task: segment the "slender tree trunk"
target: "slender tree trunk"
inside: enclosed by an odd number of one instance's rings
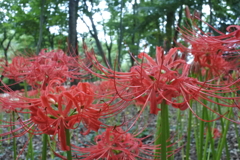
[[[52,35],[49,35],[49,41],[51,49],[54,50],[54,37],[56,36]]]
[[[3,29],[3,38],[1,42],[0,43],[0,44],[4,51],[4,54],[5,66],[8,66],[8,53],[7,55],[11,42],[15,36],[16,35],[16,31],[11,37],[7,38],[7,30],[5,29]],[[7,46],[4,46],[4,42],[8,39],[8,41],[6,45]],[[2,80],[4,76],[2,74],[1,76],[1,80]]]
[[[166,42],[165,40],[166,45],[165,50],[167,53],[172,46],[171,41],[172,43],[173,36],[173,32],[171,31],[173,31],[172,27],[174,23],[174,18],[175,20],[174,16],[175,14],[175,10],[171,9],[172,10],[168,11],[167,16],[166,33],[166,40],[165,38]]]
[[[138,47],[136,50],[135,44],[134,46],[135,42],[135,38],[136,32],[135,33],[137,24],[137,17],[136,19],[137,13],[137,0],[135,0],[133,6],[133,16],[134,14],[133,23],[133,27],[134,31],[133,31],[131,39],[132,43],[133,49],[131,49],[131,52],[135,54],[138,54],[138,49],[137,51]],[[131,66],[135,65],[134,64],[134,60],[131,54],[130,56]]]
[[[107,49],[108,61],[110,68],[112,68],[112,60],[111,53],[113,45],[113,42],[111,34],[112,36],[111,31],[111,29],[109,35],[107,35],[106,27],[104,23],[103,25],[103,28],[105,40],[105,45]],[[110,41],[109,43],[106,37],[109,36],[110,40]],[[101,14],[101,15],[103,19],[104,22],[104,19],[102,13]]]
[[[210,16],[209,14],[209,24],[212,25],[213,25],[213,15],[211,9],[212,11],[212,0],[209,0]],[[212,32],[213,31],[211,27],[209,27],[209,32]]]
[[[113,45],[112,40],[110,37],[111,41],[110,44],[107,44],[107,40],[106,43],[106,47],[108,51],[108,61],[111,68],[112,66],[112,60],[111,53],[112,47]]]
[[[102,45],[98,37],[98,35],[96,27],[94,23],[92,15],[90,16],[89,17],[92,24],[93,34],[92,35],[95,40],[99,53],[101,56],[104,62],[107,66],[108,68],[109,66],[109,65],[104,52],[102,46]]]
[[[77,17],[78,19],[77,12],[79,0],[69,0],[69,24],[68,47],[68,54],[71,55],[78,55],[78,49],[77,32]]]
[[[121,0],[121,4],[120,19],[119,27],[118,36],[119,36],[118,39],[118,57],[117,62],[118,60],[118,65],[120,64],[121,58],[122,43],[123,37],[124,28],[123,27],[123,14],[124,2],[125,1]]]
[[[199,18],[200,19],[202,19],[202,13],[201,15],[202,12],[203,0],[198,0],[197,4],[198,2],[197,11],[200,13]],[[199,21],[198,24],[199,28],[202,29],[202,21]],[[208,1],[210,2],[211,0]],[[210,13],[211,15],[211,12]]]
[[[86,14],[91,22],[92,29],[90,29],[90,27],[86,22],[83,17],[80,17],[81,19],[85,24],[88,28],[89,32],[94,39],[96,43],[98,50],[99,53],[107,67],[110,67],[104,52],[100,41],[98,37],[98,34],[95,23],[94,24],[93,16],[92,12],[89,12],[88,10],[88,6],[86,0],[84,0],[82,1],[84,5],[83,6],[85,14]],[[93,3],[91,0],[91,5],[93,9]]]
[[[47,28],[47,31],[49,35],[48,37],[48,41],[50,45],[51,50],[54,50],[54,40],[55,36],[53,33],[52,35],[49,28]]]
[[[45,0],[41,0],[41,6],[40,21],[39,36],[38,42],[37,45],[36,54],[38,55],[40,51],[42,43],[43,35],[42,35],[43,33],[44,19],[45,12],[44,14],[45,6]]]

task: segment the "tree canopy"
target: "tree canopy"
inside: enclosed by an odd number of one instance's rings
[[[81,53],[81,44],[83,40],[94,48],[96,52],[105,62],[108,60],[111,66],[117,57],[119,65],[124,59],[133,65],[133,60],[130,55],[130,53],[134,55],[144,50],[150,50],[150,55],[156,46],[162,46],[166,51],[177,44],[175,42],[179,40],[179,35],[175,28],[186,25],[187,19],[185,15],[184,8],[188,6],[192,14],[196,9],[201,13],[199,18],[225,33],[227,26],[239,23],[240,11],[240,2],[237,0],[225,0],[221,1],[215,0],[172,0],[168,1],[158,0],[116,0],[112,1],[108,0],[103,1],[95,0],[59,0],[55,1],[49,0],[28,0],[5,0],[0,2],[0,43],[1,57],[8,59],[8,52],[13,53],[17,51],[23,52],[31,51],[36,54],[43,48],[54,49],[62,49],[67,52],[71,47],[75,47],[79,48]],[[216,35],[203,21],[197,21],[204,31],[209,31]]]

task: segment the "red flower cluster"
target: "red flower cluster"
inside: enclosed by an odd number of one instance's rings
[[[152,157],[155,149],[159,149],[160,146],[148,145],[142,143],[143,138],[138,138],[134,135],[127,133],[133,126],[136,122],[150,102],[150,113],[156,115],[160,110],[158,104],[165,103],[175,108],[182,110],[190,109],[194,115],[201,120],[208,122],[221,118],[226,118],[224,114],[219,113],[209,106],[210,102],[226,107],[233,107],[240,108],[238,104],[240,97],[234,95],[239,89],[239,69],[236,69],[239,62],[235,57],[239,57],[239,50],[234,46],[239,44],[240,30],[240,26],[233,26],[227,29],[236,28],[237,30],[232,32],[227,35],[219,32],[222,35],[213,37],[207,34],[198,34],[190,30],[182,32],[183,36],[191,45],[191,49],[182,46],[177,48],[172,48],[166,55],[161,47],[156,47],[156,54],[154,58],[143,52],[138,55],[138,59],[135,59],[136,65],[132,66],[128,72],[121,72],[101,65],[95,56],[93,51],[88,51],[86,46],[84,46],[89,61],[92,66],[83,59],[79,62],[75,57],[70,57],[66,55],[61,51],[45,52],[43,49],[39,55],[31,58],[21,57],[15,57],[8,66],[1,65],[3,69],[2,74],[6,77],[13,79],[19,82],[26,80],[26,82],[38,91],[38,97],[34,98],[25,97],[23,93],[13,91],[5,85],[2,90],[10,93],[11,99],[0,97],[1,110],[8,112],[13,112],[17,114],[16,122],[7,122],[2,120],[5,124],[0,127],[10,127],[12,130],[0,135],[2,137],[12,134],[13,137],[18,137],[28,133],[32,135],[43,134],[51,135],[52,140],[57,138],[62,150],[69,150],[71,146],[68,146],[66,140],[66,130],[73,130],[77,128],[81,129],[81,134],[86,135],[91,131],[97,132],[101,127],[105,127],[106,131],[95,137],[95,145],[90,145],[86,148],[76,146],[72,145],[74,150],[78,152],[84,153],[84,155],[77,155],[77,158],[92,159],[132,159],[143,158],[142,154]],[[125,121],[121,124],[129,127],[126,132],[118,126],[113,127],[99,120],[113,116],[124,110],[132,102],[142,106],[135,119]],[[189,104],[190,100],[194,100],[219,116],[215,119],[211,120],[207,120],[200,118]],[[186,52],[190,52],[194,57],[194,65],[205,68],[202,72],[209,73],[205,78],[198,78],[199,74],[192,75],[190,71],[191,66],[183,57],[179,57],[179,53]],[[78,79],[87,74],[91,74],[103,80],[92,83],[84,82],[79,82],[76,86],[66,87],[62,84],[68,80]],[[29,114],[30,118],[23,117],[23,114]],[[15,129],[11,128],[16,125],[21,125]],[[230,120],[239,124],[240,121]],[[214,135],[218,136],[217,131],[214,131]],[[225,96],[227,93],[234,96]],[[127,122],[131,122],[130,128]],[[228,71],[234,70],[232,74]],[[223,81],[227,76],[227,80]],[[175,153],[176,150],[170,153]]]
[[[62,84],[63,81],[59,80],[51,80],[45,90],[41,90],[40,98],[24,98],[18,103],[11,101],[6,102],[6,99],[1,99],[1,104],[8,105],[14,107],[10,110],[20,113],[30,113],[30,119],[22,121],[19,114],[19,122],[13,123],[11,121],[9,125],[5,125],[5,127],[11,127],[14,125],[19,124],[22,126],[17,129],[7,133],[2,134],[2,136],[13,133],[18,137],[28,132],[35,135],[40,134],[57,135],[60,143],[61,143],[62,150],[68,150],[69,147],[66,144],[66,138],[65,129],[75,129],[80,126],[87,129],[81,134],[88,134],[92,130],[97,132],[100,127],[102,123],[99,119],[107,113],[105,112],[109,112],[109,106],[106,101],[103,103],[93,103],[96,97],[89,83],[80,83],[76,86],[72,86],[71,88],[65,88]],[[23,109],[30,109],[30,112],[24,112]],[[14,133],[14,132],[18,132],[23,131],[19,133]],[[19,95],[18,98],[22,98]]]
[[[138,58],[142,59],[143,63],[132,67],[130,71],[131,80],[130,89],[134,94],[136,98],[137,96],[136,102],[140,104],[144,104],[147,100],[151,102],[150,109],[150,113],[157,114],[159,110],[156,105],[160,104],[163,100],[165,100],[174,107],[184,110],[188,107],[185,104],[185,99],[183,103],[177,103],[172,99],[179,97],[185,91],[182,89],[183,81],[188,82],[193,80],[187,77],[189,66],[184,60],[180,59],[176,59],[178,48],[174,48],[169,51],[165,56],[161,47],[156,47],[156,62],[150,56],[145,53],[139,53]],[[179,72],[178,68],[182,68],[181,72]],[[186,98],[188,102],[189,98]]]
[[[76,153],[78,159],[79,158],[86,160],[98,159],[117,160],[122,160],[126,159],[130,160],[134,160],[139,158],[144,159],[151,159],[142,157],[144,155],[148,155],[148,157],[152,157],[153,150],[157,149],[157,147],[153,145],[147,145],[142,142],[143,138],[137,138],[133,135],[129,133],[124,133],[124,132],[121,128],[117,127],[118,128],[107,128],[106,131],[101,134],[96,136],[94,140],[95,141],[95,145],[90,145],[86,147],[79,147],[75,145],[74,144],[73,149]],[[77,155],[79,151],[79,153],[84,153],[84,155]]]
[[[162,103],[163,99],[168,104],[170,104],[174,107],[183,110],[189,108],[200,120],[207,121],[201,118],[197,115],[189,104],[189,100],[195,100],[219,116],[217,119],[224,117],[206,104],[202,102],[206,100],[212,103],[228,107],[238,107],[238,104],[233,102],[238,102],[239,97],[225,97],[223,94],[235,92],[240,89],[238,84],[240,80],[239,79],[233,80],[233,79],[228,82],[218,80],[222,77],[217,76],[206,80],[191,77],[190,72],[190,65],[186,61],[181,58],[178,58],[178,52],[185,50],[181,48],[172,48],[165,56],[161,47],[157,47],[156,50],[156,60],[155,60],[147,54],[142,52],[137,57],[142,60],[139,63],[136,59],[136,65],[130,68],[130,72],[118,72],[105,67],[99,63],[92,52],[87,52],[89,57],[93,60],[94,67],[102,71],[105,75],[96,73],[92,70],[88,70],[98,77],[112,80],[113,78],[116,92],[121,99],[125,101],[131,101],[135,100],[137,104],[143,105],[141,113],[147,105],[147,102],[150,102],[150,113],[157,114],[160,109],[157,106]],[[226,102],[228,99],[232,99],[233,103]],[[234,122],[239,123],[239,122],[233,120]],[[217,120],[215,119],[210,121]]]
[[[79,72],[80,69],[77,60],[73,57],[67,56],[64,52],[60,50],[48,52],[45,52],[45,50],[42,50],[39,54],[38,56],[27,58],[29,57],[15,57],[12,59],[12,63],[7,66],[3,65],[4,70],[2,74],[6,77],[13,79],[20,82],[26,80],[29,85],[39,88],[39,86],[43,87],[43,89],[46,87],[50,80],[52,80],[56,78],[60,78],[65,80],[70,79],[80,79],[80,75],[81,76],[85,74],[85,72]]]
[[[197,28],[196,32],[194,29],[190,30],[186,29],[180,29],[180,34],[181,32],[183,38],[190,44],[190,49],[184,47],[180,44],[184,48],[194,56],[194,60],[193,65],[199,65],[204,72],[203,75],[205,74],[207,69],[209,75],[213,76],[217,76],[224,75],[228,74],[230,70],[237,70],[240,64],[239,59],[240,58],[239,51],[240,51],[238,47],[240,44],[240,40],[239,35],[240,31],[240,27],[236,25],[232,25],[227,28],[227,32],[230,34],[225,34],[210,26],[215,32],[219,34],[219,36],[213,36],[209,33],[205,33],[198,28]]]

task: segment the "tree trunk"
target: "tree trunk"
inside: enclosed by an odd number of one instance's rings
[[[212,25],[213,25],[213,19],[212,6],[212,1],[210,0],[209,1],[210,12],[209,19],[209,24]],[[209,28],[209,32],[213,32],[212,28],[210,26]]]
[[[105,55],[100,41],[98,37],[98,33],[95,25],[93,19],[92,15],[89,16],[89,17],[92,24],[93,33],[91,32],[93,34],[91,34],[95,40],[99,53],[101,56],[104,62],[107,66],[108,67],[110,67],[107,60]]]
[[[131,37],[131,41],[133,48],[130,49],[132,50],[130,50],[132,54],[132,55],[130,54],[131,67],[132,66],[134,65],[134,58],[132,57],[135,53],[137,56],[138,52],[138,48],[139,50],[138,46],[140,45],[135,46],[135,40],[136,42],[135,36],[136,38],[136,31],[137,25],[138,21],[137,23],[138,10],[137,12],[138,7],[137,0],[135,0],[133,6],[133,16],[134,14],[133,23],[133,28],[134,30]],[[138,38],[138,42],[139,40],[141,38]]]
[[[78,49],[77,32],[77,17],[78,19],[77,12],[79,0],[69,0],[69,31],[68,35],[69,33],[68,40],[68,54],[71,55],[78,55]]]
[[[197,3],[198,3],[197,10],[200,14],[198,18],[200,19],[202,19],[202,11],[203,1],[202,0],[198,0]],[[202,21],[201,20],[198,22],[198,26],[202,31]],[[212,3],[210,1],[212,0],[209,0],[209,3]],[[211,15],[211,12],[210,13]]]
[[[121,3],[120,19],[119,29],[118,36],[119,36],[118,39],[118,55],[117,59],[118,65],[120,64],[121,58],[122,43],[123,37],[124,28],[123,27],[123,21],[122,23],[123,17],[123,13],[124,1],[122,0]],[[120,69],[119,66],[117,68]]]
[[[1,42],[0,43],[1,47],[3,48],[4,52],[5,66],[8,66],[8,54],[7,53],[10,46],[11,42],[15,36],[16,35],[16,31],[11,37],[7,38],[7,30],[5,29],[3,29],[3,38]],[[8,41],[6,45],[6,46],[5,48],[4,43],[8,38]],[[2,80],[4,76],[2,74],[1,76],[1,80]]]
[[[108,51],[108,61],[111,69],[112,66],[112,61],[111,52],[113,44],[112,42],[112,38],[110,36],[111,41],[109,45],[106,40],[106,44],[105,44]]]
[[[173,37],[172,31],[173,31],[172,27],[174,23],[174,18],[175,20],[174,16],[175,14],[175,10],[171,9],[172,10],[168,11],[167,16],[166,33],[166,37],[165,41],[166,39],[165,43],[166,43],[165,51],[168,52],[172,46],[172,43],[171,45]]]
[[[36,54],[38,55],[40,51],[42,42],[42,36],[43,38],[42,32],[43,34],[44,19],[44,15],[45,13],[44,12],[45,8],[44,10],[45,6],[45,0],[41,0],[41,6],[40,21],[39,36],[38,42],[37,45]]]
[[[83,4],[84,11],[86,15],[89,19],[91,22],[92,29],[90,29],[90,27],[86,22],[83,17],[80,16],[81,20],[84,22],[87,27],[89,31],[89,32],[94,39],[96,43],[96,45],[98,49],[98,51],[103,60],[103,61],[106,65],[106,66],[110,68],[110,67],[104,52],[100,41],[98,37],[98,33],[96,27],[96,26],[93,19],[93,13],[88,11],[88,6],[86,0],[83,0],[83,2],[84,6]],[[91,0],[91,5],[93,9],[93,3]]]

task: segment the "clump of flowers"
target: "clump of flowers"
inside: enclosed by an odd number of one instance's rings
[[[6,66],[4,65],[1,66],[4,70],[2,74],[5,77],[16,80],[18,82],[22,82],[25,80],[31,87],[36,88],[43,87],[43,89],[46,87],[50,80],[53,80],[57,78],[60,78],[65,81],[68,80],[78,79],[87,74],[83,71],[79,72],[80,69],[77,62],[76,58],[72,57],[73,56],[68,56],[61,50],[46,52],[43,49],[39,54],[38,56],[30,57],[17,56],[12,59],[12,63]]]
[[[237,103],[226,103],[226,100],[231,99],[235,102],[238,101],[239,97],[229,97],[221,96],[221,93],[230,93],[235,92],[240,89],[238,85],[239,79],[228,82],[227,85],[225,81],[219,81],[219,77],[215,77],[212,79],[206,80],[195,78],[190,76],[190,67],[191,65],[181,58],[178,58],[178,51],[182,51],[185,49],[179,48],[172,48],[165,56],[161,47],[156,47],[156,58],[155,60],[146,53],[143,52],[138,55],[139,61],[136,60],[136,65],[132,67],[129,72],[118,72],[105,67],[98,62],[91,52],[88,56],[93,60],[92,64],[98,69],[104,71],[105,77],[110,79],[114,78],[114,83],[117,94],[123,101],[131,101],[135,100],[137,104],[143,105],[142,110],[147,106],[147,102],[150,102],[150,114],[156,114],[161,110],[156,106],[164,101],[168,104],[171,104],[175,108],[182,110],[190,109],[199,119],[204,120],[197,115],[189,104],[190,100],[196,100],[211,111],[219,115],[218,119],[225,116],[218,113],[202,102],[202,101],[206,100],[216,104],[228,107],[238,107]],[[91,70],[89,71],[99,77],[103,77],[103,75],[94,72]],[[213,97],[219,99],[219,101],[213,100]]]
[[[88,134],[92,130],[97,132],[102,122],[99,121],[100,117],[106,114],[105,112],[109,111],[109,105],[106,106],[107,102],[103,103],[94,104],[94,93],[92,89],[90,84],[86,82],[85,83],[79,82],[77,86],[73,86],[70,88],[66,88],[60,84],[64,81],[58,80],[51,80],[45,90],[41,91],[40,98],[24,98],[24,101],[22,101],[22,109],[29,109],[30,119],[21,122],[22,126],[18,130],[23,129],[27,130],[32,134],[39,134],[58,135],[59,142],[61,142],[61,146],[63,150],[68,150],[66,143],[65,129],[75,129],[82,123],[84,128],[87,130],[81,134]],[[21,108],[20,103],[18,103],[18,107],[15,106],[15,112],[19,108]],[[8,105],[17,105],[12,103],[8,103]]]
[[[226,28],[227,34],[223,33],[220,31],[207,24],[214,32],[219,35],[216,36],[209,32],[206,33],[203,31],[193,22],[192,24],[188,24],[191,26],[189,30],[187,27],[179,28],[180,33],[181,33],[184,40],[189,43],[189,47],[184,47],[183,45],[179,44],[182,48],[186,50],[186,52],[193,54],[193,61],[192,65],[200,67],[204,75],[205,73],[210,78],[215,76],[231,76],[228,73],[235,70],[238,70],[240,64],[239,59],[240,58],[239,54],[239,50],[238,46],[240,45],[240,41],[239,37],[240,27],[237,25],[231,25]],[[190,12],[187,17],[193,21],[199,21],[199,18],[195,15],[190,16]],[[189,12],[188,8],[185,9]]]
[[[84,134],[90,133],[90,130],[98,131],[99,127],[100,127],[101,123],[99,119],[104,112],[108,109],[106,105],[101,105],[93,104],[94,98],[93,92],[90,86],[90,84],[86,83],[80,83],[76,86],[66,89],[64,87],[60,86],[53,87],[54,82],[51,81],[50,84],[45,91],[41,94],[39,103],[34,102],[34,103],[30,108],[31,112],[31,116],[32,122],[38,126],[42,133],[51,135],[55,135],[57,134],[63,148],[63,150],[67,150],[66,145],[65,129],[75,129],[81,122],[87,130]]]
[[[11,98],[0,97],[1,112],[13,114],[10,120],[1,120],[4,124],[0,125],[1,129],[7,126],[10,130],[0,134],[3,138],[1,141],[22,136],[29,133],[31,139],[33,135],[42,135],[46,138],[43,141],[43,159],[46,159],[46,145],[57,142],[57,148],[67,152],[67,160],[74,158],[81,159],[106,159],[110,160],[125,159],[160,159],[165,160],[180,150],[182,146],[175,149],[170,148],[176,143],[170,144],[170,131],[168,105],[182,111],[189,109],[189,118],[193,113],[197,119],[201,120],[200,135],[200,145],[204,133],[204,122],[211,122],[223,118],[238,124],[239,114],[232,118],[232,109],[240,110],[239,104],[240,97],[236,94],[240,90],[239,83],[239,58],[239,49],[235,46],[239,45],[240,26],[230,26],[227,30],[230,34],[224,34],[216,30],[221,35],[215,36],[201,32],[200,34],[192,29],[180,30],[184,39],[189,43],[191,47],[180,45],[166,53],[162,47],[156,47],[156,53],[153,58],[144,52],[139,53],[136,59],[134,56],[135,64],[128,72],[117,71],[107,66],[102,65],[97,59],[93,50],[88,50],[84,43],[84,48],[87,58],[67,56],[64,52],[59,50],[48,52],[42,50],[39,55],[32,57],[14,57],[11,64],[0,66],[2,75],[18,82],[26,81],[31,87],[31,91],[13,91],[1,81],[3,85],[0,90],[9,94]],[[141,133],[133,134],[129,132],[139,121],[140,117],[147,117],[142,113],[149,107],[150,114],[157,115],[156,131],[154,143],[147,144],[143,142],[148,136],[141,138],[136,137]],[[70,143],[71,137],[70,132],[74,135],[89,135],[94,132],[98,133],[102,129],[106,130],[94,138],[94,143],[82,144]],[[226,135],[227,126],[222,134],[208,126],[207,137],[215,138]],[[134,108],[135,112],[133,118],[126,119],[128,113],[122,115],[128,108],[132,108],[135,103],[141,108]],[[188,64],[184,57],[184,53],[191,53],[194,57],[193,64]],[[101,79],[95,82],[83,82],[90,75]],[[74,81],[78,80],[77,85],[67,86],[66,83]],[[201,73],[192,73],[191,66],[195,67]],[[188,132],[189,137],[192,125],[189,119]],[[197,154],[202,155],[202,144]],[[117,123],[116,116],[120,116],[121,122]],[[66,157],[54,152],[59,157],[66,159]],[[202,117],[194,108],[202,111]],[[220,152],[225,142],[221,141]],[[209,114],[205,111],[211,111],[211,117],[209,120]],[[215,142],[211,141],[213,151]],[[227,108],[222,113],[220,108]],[[191,105],[195,101],[198,105]],[[136,126],[143,129],[147,127]],[[50,136],[50,141],[45,137]],[[74,150],[74,156],[70,151]],[[234,32],[229,32],[234,28]],[[188,138],[188,148],[190,142]],[[214,106],[218,106],[218,110]]]
[[[136,138],[135,135],[129,133],[125,133],[120,127],[108,127],[110,128],[106,128],[106,131],[99,135],[98,135],[94,138],[95,144],[89,145],[86,147],[79,147],[75,145],[73,146],[73,150],[75,150],[77,159],[78,158],[82,158],[86,160],[97,159],[106,159],[110,160],[123,159],[130,159],[132,160],[140,158],[143,159],[150,159],[148,158],[143,158],[142,155],[147,155],[153,159],[152,154],[153,156],[153,150],[157,149],[157,147],[153,145],[149,145],[145,144],[142,141],[146,138]],[[80,153],[84,153],[84,155],[78,154],[80,155],[77,155],[78,151]]]

